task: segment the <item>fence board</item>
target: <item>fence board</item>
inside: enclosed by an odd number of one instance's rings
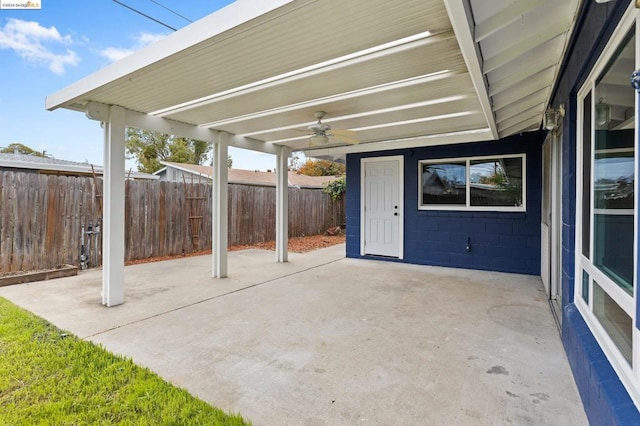
[[[0,272],[26,271],[51,268],[66,263],[79,265],[82,228],[101,226],[102,179],[41,175],[30,173],[1,172],[0,177]],[[125,259],[132,260],[186,253],[199,249],[210,249],[212,234],[212,188],[210,184],[149,181],[127,181],[125,191]],[[275,239],[275,214],[276,192],[274,187],[234,184],[229,184],[229,245],[243,245],[269,241]],[[344,200],[333,202],[328,195],[317,189],[289,188],[289,233],[290,237],[318,234],[330,227],[345,223]],[[91,241],[90,266],[101,265],[101,234],[90,237],[85,235],[85,246]],[[194,244],[189,215],[203,216],[198,225],[199,244]],[[194,208],[190,209],[187,194],[203,197]]]
[[[1,237],[2,237],[0,254],[2,252],[2,259],[0,259],[0,264],[3,270],[10,270],[12,258],[13,244],[12,218],[14,201],[13,199],[12,192],[15,187],[13,180],[15,175],[8,173],[3,173],[3,182],[2,193],[3,205],[0,213],[2,216],[2,224],[3,228]]]

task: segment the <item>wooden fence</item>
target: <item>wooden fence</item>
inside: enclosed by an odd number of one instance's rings
[[[101,225],[102,203],[102,180],[89,178],[41,175],[31,173],[3,172],[0,176],[0,272],[26,271],[52,268],[64,264],[78,265],[80,261],[82,231]],[[127,181],[125,199],[125,257],[127,261],[188,253],[211,248],[211,184],[149,181]],[[275,239],[275,204],[276,192],[274,187],[229,184],[229,245],[251,244]],[[345,223],[345,199],[334,202],[319,189],[289,188],[289,237],[320,234],[330,227]],[[90,264],[95,267],[101,264],[101,247],[100,234],[85,234],[85,247],[91,242]]]

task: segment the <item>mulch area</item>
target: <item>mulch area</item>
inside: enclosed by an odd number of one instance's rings
[[[340,244],[345,242],[346,238],[344,234],[331,236],[329,235],[320,235],[297,237],[290,238],[288,242],[288,251],[298,253],[306,253],[318,249]],[[211,250],[198,251],[200,252],[187,253],[183,255],[164,256],[131,261],[127,261],[125,265],[133,265],[185,257],[199,256],[203,255],[212,254]],[[250,249],[259,249],[275,251],[275,241],[259,243],[248,245],[229,246],[228,251],[234,251]]]

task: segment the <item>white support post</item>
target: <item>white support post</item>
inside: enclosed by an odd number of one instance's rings
[[[217,141],[214,145],[214,159],[213,172],[214,180],[213,184],[212,237],[212,263],[212,275],[216,278],[222,278],[227,277],[227,255],[228,233],[228,149],[229,134],[223,132],[219,132]]]
[[[288,261],[288,160],[291,150],[286,147],[280,147],[279,151],[276,157],[277,164],[276,167],[276,223],[276,247],[277,261],[283,263]]]
[[[112,105],[109,109],[109,117],[104,126],[104,172],[103,195],[103,226],[102,230],[103,246],[103,270],[102,301],[103,305],[110,307],[124,303],[124,262],[125,252],[124,248],[125,196],[125,133],[126,113],[123,108]]]

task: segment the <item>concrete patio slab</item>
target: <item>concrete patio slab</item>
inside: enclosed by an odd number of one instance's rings
[[[0,295],[72,332],[129,357],[212,404],[241,414],[258,425],[302,424],[307,425],[339,424],[588,425],[541,283],[537,277],[343,258],[344,246],[337,246],[302,255],[292,254],[288,264],[275,264],[273,252],[252,250],[229,254],[230,279],[210,279],[210,257],[190,258],[126,267],[126,304],[111,309],[100,306],[100,271],[86,272],[77,277],[0,289]]]

